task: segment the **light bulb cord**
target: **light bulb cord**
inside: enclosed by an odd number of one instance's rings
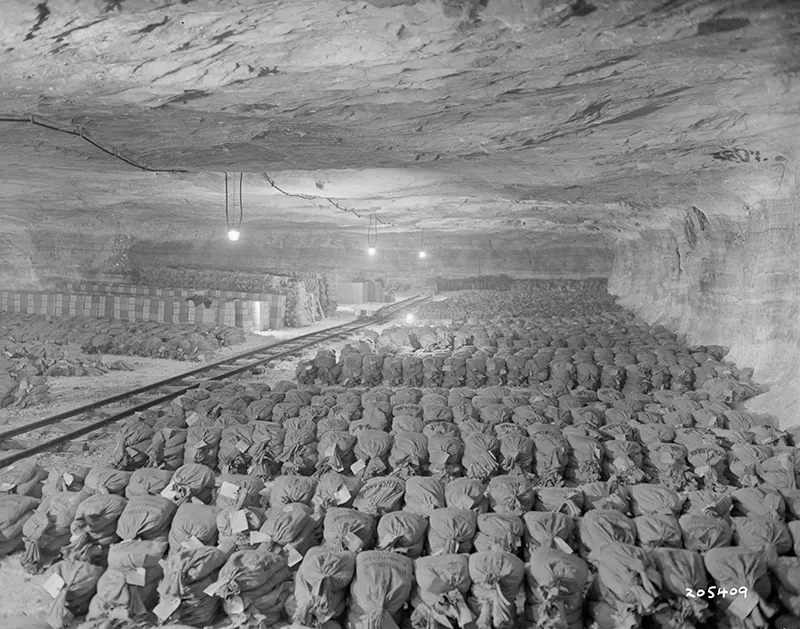
[[[368,233],[367,234],[368,246],[371,248],[375,248],[377,244],[378,234],[378,223],[377,218],[374,214],[370,214],[369,219]]]
[[[232,199],[230,199],[231,195],[229,191],[229,177],[227,172],[225,172],[225,211],[226,225],[229,232],[233,229],[238,231],[243,221],[243,204],[242,199],[243,177],[243,173],[240,173],[239,180],[239,215],[238,222],[235,227],[232,227],[230,219],[230,206],[235,207],[236,203],[236,173],[233,174],[233,178]]]

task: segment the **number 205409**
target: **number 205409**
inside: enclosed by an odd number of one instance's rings
[[[718,588],[712,585],[706,590],[701,589],[697,590],[693,590],[692,588],[685,588],[687,598],[702,598],[707,597],[712,599],[718,596],[724,598],[727,596],[735,596],[740,595],[744,598],[747,598],[748,589],[746,586],[736,587],[730,589],[724,588]]]

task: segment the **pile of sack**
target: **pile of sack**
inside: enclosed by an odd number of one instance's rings
[[[54,597],[48,620],[58,629],[73,616],[87,615],[86,629],[102,629],[108,617],[133,622],[178,622],[202,628],[224,613],[236,626],[263,627],[287,619],[312,627],[337,618],[358,627],[399,626],[405,613],[415,627],[474,623],[481,628],[513,628],[519,623],[518,608],[539,627],[581,627],[585,614],[600,627],[639,627],[645,621],[668,627],[738,618],[751,627],[766,627],[781,614],[799,614],[800,491],[795,487],[721,485],[696,489],[652,483],[626,484],[619,480],[596,481],[574,486],[535,486],[526,474],[484,475],[371,476],[329,471],[311,477],[284,475],[266,483],[251,475],[216,474],[204,465],[189,463],[174,472],[145,467],[132,473],[106,468],[52,472],[45,478],[36,464],[24,461],[14,491],[0,496],[0,533],[6,550],[24,549],[18,557],[31,572],[46,570],[45,588]],[[728,588],[724,596],[710,597],[712,591]]]
[[[674,335],[663,329],[629,325],[612,327],[601,317],[587,317],[582,327],[568,330],[558,324],[533,330],[511,324],[492,326],[465,326],[436,332],[429,328],[389,328],[379,337],[368,337],[355,344],[347,344],[337,356],[332,350],[321,349],[313,359],[299,361],[296,370],[297,384],[305,385],[441,387],[445,388],[497,386],[539,387],[556,396],[567,394],[576,387],[594,392],[602,388],[612,389],[627,395],[646,395],[656,391],[668,391],[680,395],[699,390],[722,402],[737,404],[763,391],[751,381],[752,371],[742,370],[724,360],[726,350],[718,346],[686,347],[675,341]]]
[[[41,344],[72,348],[86,354],[105,354],[139,356],[185,360],[199,360],[221,348],[245,342],[245,335],[242,329],[223,325],[191,324],[172,324],[153,322],[128,322],[117,319],[60,316],[62,317],[2,312],[0,316],[0,338],[16,347],[20,345],[36,348],[33,354],[41,354]],[[114,362],[115,368],[125,369],[125,364]]]

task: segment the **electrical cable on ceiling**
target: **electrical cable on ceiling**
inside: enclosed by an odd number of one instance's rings
[[[137,162],[132,159],[120,155],[116,147],[107,148],[90,137],[82,125],[77,129],[65,128],[43,122],[34,118],[34,114],[31,114],[26,118],[7,116],[0,116],[0,122],[25,123],[29,123],[47,129],[79,137],[105,153],[122,161],[131,166],[147,172],[188,173],[188,170],[176,169],[164,169],[150,168],[146,164]]]
[[[285,196],[300,198],[307,200],[322,200],[326,201],[333,206],[341,211],[350,213],[358,218],[362,218],[365,216],[350,208],[345,207],[328,197],[319,196],[304,194],[289,193],[277,186],[267,173],[262,173],[264,177],[271,186],[273,188]],[[384,221],[375,216],[374,220],[378,223],[386,226],[395,227],[394,223]]]

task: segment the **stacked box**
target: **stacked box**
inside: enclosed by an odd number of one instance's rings
[[[287,297],[277,294],[263,295],[257,300],[214,300],[210,308],[198,306],[180,297],[162,297],[113,294],[57,293],[44,293],[0,291],[0,311],[45,315],[120,319],[127,322],[154,321],[161,323],[203,323],[211,325],[220,324],[243,329],[247,331],[260,331],[283,328]]]

